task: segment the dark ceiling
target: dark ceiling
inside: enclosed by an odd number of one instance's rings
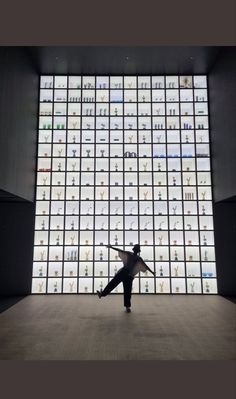
[[[216,47],[161,46],[153,47],[120,47],[98,46],[86,46],[74,47],[68,46],[62,47],[50,46],[48,47],[27,47],[26,50],[30,56],[39,74],[101,74],[110,75],[135,74],[205,74],[209,73],[223,47]]]

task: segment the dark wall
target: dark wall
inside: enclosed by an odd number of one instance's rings
[[[216,255],[217,265],[218,287],[219,294],[231,296],[236,296],[236,202],[222,202],[214,205],[214,213],[215,235]]]
[[[38,87],[39,77],[25,47],[0,47],[0,147],[0,189],[30,201],[34,200],[35,168],[36,142],[37,127]]]
[[[212,157],[213,187],[215,205],[214,206],[215,239],[216,247],[216,259],[219,293],[223,295],[236,295],[236,259],[235,255],[236,241],[236,132],[236,103],[235,99],[236,91],[236,48],[227,47],[221,50],[219,57],[209,75],[209,95]]]
[[[217,61],[214,66],[209,75],[209,85],[210,117],[211,128],[212,150],[213,183],[215,201],[220,201],[232,197],[236,195],[236,98],[236,48],[232,47],[228,47],[221,51]]]
[[[37,121],[38,99],[38,88],[39,76],[25,47],[0,47],[0,243],[1,249],[0,272],[0,295],[4,296],[29,294],[31,286],[33,241],[34,233],[34,203],[36,155],[37,141]]]
[[[34,204],[27,202],[14,202],[10,203],[6,202],[1,202],[0,205],[1,251],[0,274],[0,296],[21,295],[26,295],[30,293],[31,287],[32,266],[33,252],[34,224]]]

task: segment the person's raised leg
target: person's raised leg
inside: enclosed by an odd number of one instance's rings
[[[99,298],[104,297],[102,296],[107,296],[123,279],[123,274],[122,270],[118,272],[114,277],[107,285],[102,291],[97,291]]]

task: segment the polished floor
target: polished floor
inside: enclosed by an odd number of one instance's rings
[[[68,295],[48,296],[35,296],[26,297],[0,314],[0,360],[11,359],[34,360],[182,360],[227,360],[236,359],[236,316],[234,303],[220,296],[145,296],[133,295],[132,302],[132,311],[129,315],[123,311],[122,295],[111,295],[100,300],[95,295],[88,295],[72,296]]]

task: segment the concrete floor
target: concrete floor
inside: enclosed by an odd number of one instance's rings
[[[57,296],[29,296],[20,301],[0,315],[0,360],[11,359],[34,360],[203,360],[227,360],[236,359],[236,323],[235,304],[219,296],[145,296],[133,295],[132,302],[132,313],[128,314],[123,311],[122,295],[112,295],[100,300],[94,295],[59,295]]]

